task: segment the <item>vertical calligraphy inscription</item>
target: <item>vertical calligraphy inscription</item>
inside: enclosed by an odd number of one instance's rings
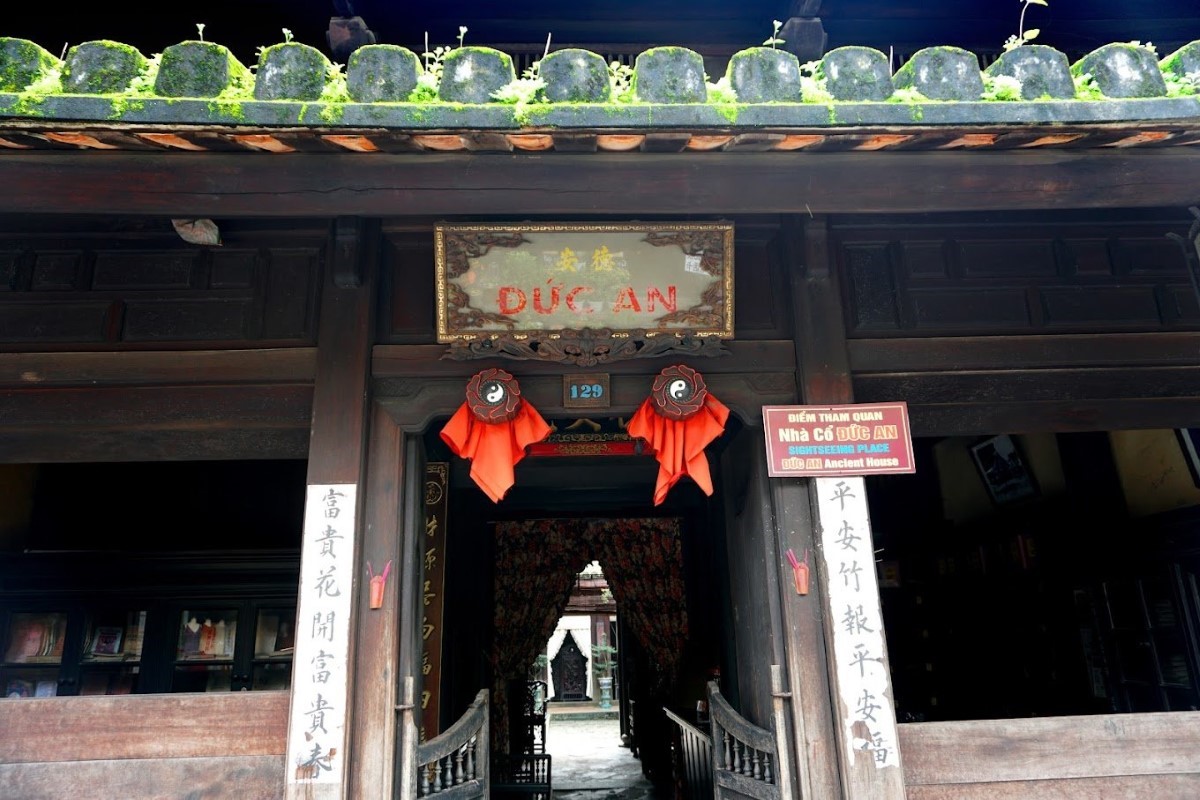
[[[851,764],[862,753],[877,767],[899,766],[899,758],[894,707],[891,694],[865,487],[862,478],[815,478],[826,585],[833,622],[833,656],[835,660],[840,702],[847,738],[846,746]]]
[[[440,690],[443,634],[443,595],[445,583],[447,522],[448,518],[448,462],[431,462],[426,465],[425,486],[425,527],[422,548],[423,553],[422,610],[422,634],[423,646],[420,681],[422,686],[420,736],[422,742],[440,733]]]
[[[341,784],[345,773],[346,733],[346,711],[349,699],[348,672],[351,609],[354,585],[356,484],[336,484],[307,486],[302,550],[287,759],[289,784]]]

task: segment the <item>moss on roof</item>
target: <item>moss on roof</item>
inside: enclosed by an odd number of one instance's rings
[[[801,75],[771,73],[771,79],[804,82],[804,90],[774,87],[771,94],[742,89],[748,103],[736,98],[728,84],[707,93],[708,102],[696,102],[706,93],[679,95],[669,61],[633,74],[634,95],[619,91],[624,75],[612,68],[613,100],[604,103],[552,102],[546,97],[572,97],[571,93],[537,91],[546,81],[535,74],[516,79],[506,58],[493,58],[501,74],[475,77],[482,82],[526,90],[530,101],[517,108],[510,102],[452,103],[433,99],[417,85],[405,101],[353,102],[360,93],[345,90],[346,76],[322,56],[273,61],[267,71],[260,60],[254,79],[230,81],[218,97],[178,97],[179,87],[196,83],[161,76],[159,61],[118,42],[89,42],[90,58],[116,60],[128,65],[123,84],[104,93],[69,93],[65,79],[87,65],[55,59],[34,42],[0,37],[0,121],[26,119],[121,122],[147,124],[354,127],[367,126],[419,130],[442,129],[515,129],[531,127],[602,129],[810,127],[881,125],[1023,125],[1200,119],[1200,71],[1186,72],[1186,66],[1197,63],[1200,39],[1161,60],[1143,45],[1104,46],[1073,65],[1077,94],[1069,99],[1025,99],[1011,76],[998,92],[995,75],[979,71],[983,92],[955,100],[930,100],[920,90],[951,79],[961,86],[963,66],[974,75],[974,57],[956,48],[942,48],[955,58],[937,59],[935,47],[921,52],[921,63],[909,62],[895,71],[897,90],[881,101],[878,76],[863,80],[863,97],[825,92],[825,64],[808,65]],[[426,56],[417,81],[428,87],[440,77],[441,61]],[[1103,92],[1119,93],[1113,75],[1139,80],[1138,96],[1110,97]],[[683,48],[671,48],[681,69],[693,71],[699,56]],[[380,58],[395,57],[410,72],[412,53],[397,48],[375,54]],[[290,43],[264,49],[264,59],[279,50],[313,50]],[[942,77],[935,72],[950,63],[957,73]],[[475,59],[471,69],[488,69],[486,59]],[[802,101],[762,100],[780,94]],[[163,86],[172,86],[170,97],[155,93]],[[170,69],[174,59],[163,59],[161,69]],[[296,70],[301,74],[281,76],[279,70]],[[241,65],[233,62],[229,70],[236,75]],[[833,71],[848,69],[844,60]],[[291,93],[285,86],[304,87]],[[677,97],[688,102],[665,102]]]

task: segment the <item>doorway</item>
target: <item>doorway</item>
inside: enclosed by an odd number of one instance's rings
[[[721,487],[709,498],[687,479],[676,485],[662,506],[652,505],[657,463],[650,456],[529,456],[517,466],[517,482],[502,502],[493,505],[470,481],[467,463],[452,457],[434,436],[426,436],[427,460],[450,464],[442,673],[439,685],[443,730],[462,713],[481,686],[493,690],[494,749],[504,753],[528,747],[514,698],[522,685],[539,675],[538,655],[548,662],[558,655],[566,636],[550,637],[570,605],[572,593],[591,562],[600,562],[611,598],[595,595],[598,602],[571,637],[586,663],[586,679],[576,703],[553,699],[546,704],[545,751],[552,757],[556,793],[613,790],[669,793],[672,773],[665,706],[693,718],[709,677],[721,672],[734,650],[726,635],[723,583],[727,580]],[[615,687],[609,708],[601,709],[599,677],[591,667],[604,656],[608,647]],[[548,689],[555,683],[546,666],[539,667]]]

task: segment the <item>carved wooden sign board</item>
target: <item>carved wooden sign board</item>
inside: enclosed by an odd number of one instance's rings
[[[435,232],[438,342],[452,344],[451,358],[500,356],[591,364],[627,358],[672,354],[708,355],[720,352],[720,339],[733,339],[733,226],[728,222],[666,224],[618,224],[558,223],[437,226]]]

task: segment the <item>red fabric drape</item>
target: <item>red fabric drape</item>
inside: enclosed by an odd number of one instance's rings
[[[454,453],[471,461],[470,476],[494,502],[499,502],[514,482],[514,466],[525,457],[525,447],[547,437],[552,429],[528,402],[522,402],[516,417],[509,422],[491,423],[482,421],[473,414],[467,404],[463,404],[442,430],[441,437],[451,448]]]
[[[675,678],[688,630],[679,520],[672,518],[645,518],[637,519],[548,519],[498,523],[496,527],[494,638],[492,659],[494,702],[492,734],[499,750],[507,748],[507,681],[523,678],[565,609],[577,573],[591,560],[600,560],[623,618],[650,658],[657,683],[666,684]]]
[[[703,405],[693,416],[680,420],[667,418],[656,411],[653,398],[647,398],[629,421],[627,428],[629,435],[646,440],[660,464],[654,495],[655,506],[661,504],[672,486],[684,475],[689,475],[706,494],[711,496],[713,489],[705,447],[722,434],[730,412],[728,408],[709,393]]]

